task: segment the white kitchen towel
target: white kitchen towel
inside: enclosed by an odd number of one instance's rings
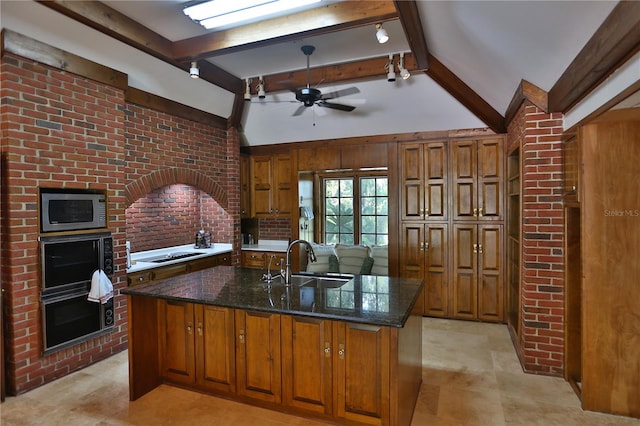
[[[113,286],[111,282],[104,272],[103,270],[99,269],[94,272],[92,276],[90,292],[87,299],[89,301],[102,303],[103,304],[113,297]]]

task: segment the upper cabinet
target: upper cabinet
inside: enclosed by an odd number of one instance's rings
[[[401,145],[399,150],[400,166],[400,171],[402,185],[400,197],[401,201],[401,220],[414,220],[447,221],[447,151],[445,142],[430,142],[428,143],[409,143]]]
[[[280,154],[276,155],[258,155],[250,157],[251,199],[251,216],[259,218],[290,217],[293,210],[293,204],[294,190],[291,158],[289,154]]]
[[[451,162],[453,210],[453,221],[503,220],[504,152],[504,137],[486,139],[453,141],[451,145]]]

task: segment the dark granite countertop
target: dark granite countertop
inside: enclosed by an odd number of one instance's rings
[[[226,266],[218,266],[211,268],[120,290],[123,294],[214,305],[232,308],[319,317],[354,322],[395,327],[402,327],[410,314],[423,286],[423,280],[379,276],[358,275],[345,278],[346,282],[332,280],[314,281],[314,276],[292,276],[292,285],[286,288],[281,277],[274,279],[270,285],[261,280],[263,270]]]

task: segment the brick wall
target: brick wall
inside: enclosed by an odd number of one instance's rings
[[[258,239],[279,240],[287,240],[291,238],[291,223],[290,219],[285,219],[276,218],[272,219],[259,219],[259,232]]]
[[[117,290],[126,285],[124,250],[116,252],[114,277],[116,318],[113,332],[47,356],[42,355],[42,339],[40,311],[40,290],[38,244],[38,187],[61,188],[87,188],[104,190],[108,193],[109,229],[113,234],[115,247],[124,247],[125,236],[124,197],[125,146],[124,141],[124,92],[81,77],[5,53],[0,66],[0,85],[2,136],[2,203],[3,227],[1,231],[2,257],[2,282],[6,292],[4,297],[7,383],[9,394],[21,393],[118,352],[127,348],[126,300]]]
[[[562,115],[546,113],[525,101],[508,128],[508,146],[520,143],[522,162],[522,225],[521,296],[521,332],[516,345],[524,368],[528,372],[562,376],[564,369],[564,258],[563,254],[564,222],[561,194],[562,186],[562,153],[561,149]]]
[[[126,115],[127,168],[126,177],[126,196],[130,203],[127,209],[127,219],[138,216],[127,229],[127,237],[131,242],[133,252],[193,242],[194,233],[201,228],[212,231],[214,241],[224,243],[237,243],[239,233],[239,139],[226,130],[184,119],[136,105],[127,104]],[[185,192],[178,197],[177,192],[169,193],[177,188],[173,184],[186,184],[192,192]],[[143,224],[140,213],[141,209],[152,215],[153,219],[145,218]],[[178,202],[181,196],[190,197],[190,201]],[[183,185],[181,191],[187,190]]]
[[[171,184],[158,189],[139,199],[126,209],[126,234],[133,252],[142,251],[194,243],[196,232],[201,229],[211,232],[213,242],[231,241],[228,228],[224,226],[227,215],[220,205],[207,194],[193,186],[181,184]]]

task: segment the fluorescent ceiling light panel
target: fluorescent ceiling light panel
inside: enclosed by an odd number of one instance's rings
[[[320,2],[322,0],[238,0],[234,1],[224,0],[214,0],[188,7],[183,10],[184,13],[207,29],[212,29],[264,17],[292,9],[301,7]]]

